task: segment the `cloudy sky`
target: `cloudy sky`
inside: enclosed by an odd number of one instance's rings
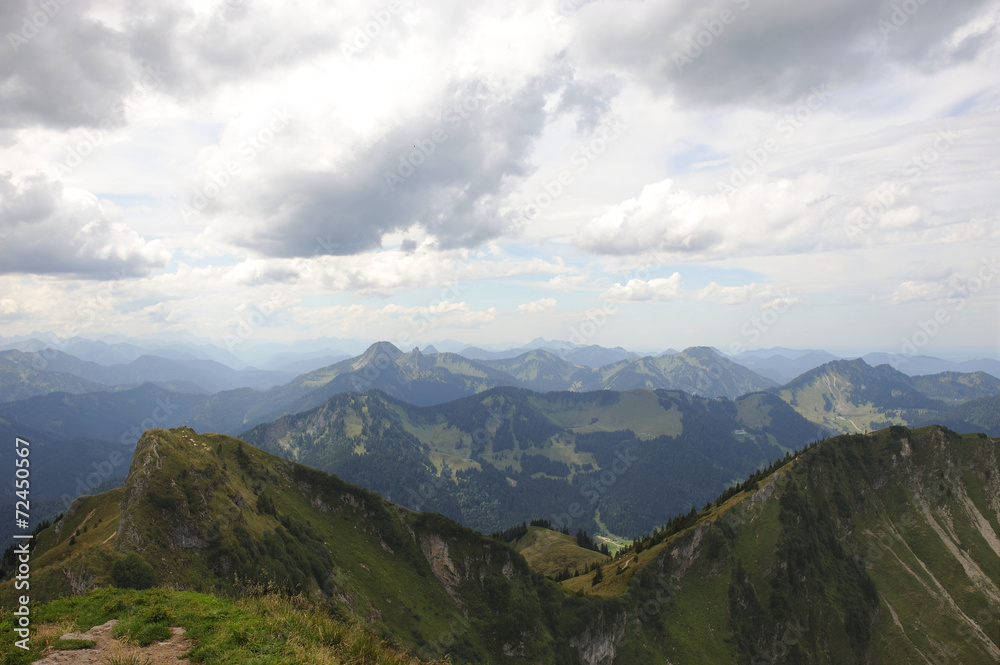
[[[386,339],[404,347],[449,338],[482,345],[546,338],[650,350],[710,343],[726,351],[779,346],[998,356],[1000,209],[1000,2],[968,0],[675,0],[658,2],[559,0],[336,2],[241,0],[10,0],[0,10],[0,337],[31,333],[193,337],[240,349],[260,341],[331,337]]]

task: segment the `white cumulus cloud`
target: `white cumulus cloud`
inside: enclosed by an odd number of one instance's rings
[[[557,301],[552,298],[543,298],[538,300],[518,305],[515,311],[529,313],[536,313],[546,311],[552,309],[557,306]]]
[[[649,280],[633,279],[628,280],[625,284],[617,283],[605,291],[602,298],[620,302],[665,301],[678,299],[682,295],[681,274],[675,271],[669,278],[654,278]]]

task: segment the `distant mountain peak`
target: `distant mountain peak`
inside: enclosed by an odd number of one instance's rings
[[[690,357],[702,359],[706,358],[722,360],[723,356],[709,346],[692,346],[683,350],[682,353]]]
[[[371,345],[358,359],[354,364],[356,368],[377,360],[381,357],[387,357],[391,362],[403,355],[403,351],[391,343],[386,341],[379,341]]]
[[[826,364],[837,367],[849,367],[863,371],[872,369],[874,367],[861,358],[835,360]]]

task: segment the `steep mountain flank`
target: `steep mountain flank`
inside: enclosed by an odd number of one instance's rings
[[[928,662],[993,663],[1000,659],[1000,442],[978,435],[961,436],[937,426],[914,430],[895,427],[868,435],[842,436],[816,444],[780,469],[687,521],[695,523],[673,535],[670,528],[641,540],[603,567],[602,581],[594,584],[595,572],[562,583],[567,589],[621,597],[638,603],[617,646],[619,662],[726,663],[791,662],[814,663],[923,663]],[[644,661],[650,651],[660,656]]]

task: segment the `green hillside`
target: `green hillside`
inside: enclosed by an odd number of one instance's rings
[[[581,385],[581,390],[596,390],[600,389],[627,390],[638,388],[679,390],[695,395],[734,399],[742,395],[763,390],[776,385],[773,381],[723,357],[707,347],[693,347],[676,354],[625,360],[594,370],[597,376]]]
[[[929,421],[943,425],[960,432],[983,432],[993,436],[1000,436],[1000,394],[973,400],[933,416]]]
[[[826,433],[797,414],[776,395],[754,394],[734,402],[693,397],[682,392],[637,390],[620,393],[614,391],[541,393],[511,388],[495,388],[470,397],[430,407],[415,407],[380,393],[337,395],[319,408],[254,428],[240,435],[252,445],[338,475],[381,494],[392,501],[414,509],[435,511],[487,533],[542,517],[575,533],[578,527],[596,535],[632,537],[645,533],[675,515],[714,498],[718,493],[789,450],[799,448]]]
[[[980,371],[971,373],[949,372],[944,372],[932,375],[916,376],[912,377],[914,386],[930,398],[939,400],[949,405],[953,405],[1000,394],[1000,379],[985,372]]]
[[[923,391],[939,394],[956,394],[960,380],[946,374],[933,377],[920,377],[920,382],[886,365],[872,367],[860,359],[830,362],[806,373],[786,385],[772,390],[810,421],[834,431],[848,433],[860,433],[899,424],[905,425],[919,423],[947,409],[949,405]]]
[[[523,556],[530,567],[548,577],[555,578],[567,571],[582,571],[596,562],[605,563],[609,558],[601,553],[579,546],[575,537],[543,527],[529,526],[526,533],[514,542],[515,549]]]

